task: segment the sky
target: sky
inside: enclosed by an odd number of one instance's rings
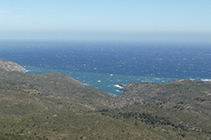
[[[29,0],[0,0],[0,40],[34,40],[69,41],[81,41],[85,40],[96,41],[158,41],[173,41],[206,42],[211,42],[211,0]]]

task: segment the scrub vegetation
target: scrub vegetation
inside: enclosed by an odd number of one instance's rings
[[[104,139],[115,139],[119,140],[126,139],[154,139],[211,139],[211,82],[202,82],[190,80],[176,80],[170,83],[154,84],[156,83],[132,83],[128,85],[123,85],[124,94],[118,97],[113,96],[102,92],[97,89],[86,86],[70,77],[57,73],[50,73],[39,75],[30,75],[25,73],[14,71],[10,72],[0,69],[0,139],[5,140],[49,140],[90,139],[95,140]]]

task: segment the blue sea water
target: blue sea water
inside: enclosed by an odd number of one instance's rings
[[[25,67],[30,74],[40,74],[48,72],[58,72],[72,77],[88,86],[93,86],[103,91],[117,96],[122,94],[120,84],[127,84],[133,82],[154,82],[159,83],[166,82],[170,82],[175,79],[184,79],[207,80],[211,80],[211,44],[172,43],[160,43],[120,42],[9,42],[4,41],[0,43],[0,59],[7,61],[13,61]]]

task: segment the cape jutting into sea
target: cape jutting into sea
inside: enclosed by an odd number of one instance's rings
[[[17,63],[26,68],[29,74],[40,74],[48,72],[58,72],[72,77],[85,84],[85,85],[94,87],[111,94],[117,96],[122,94],[120,84],[128,84],[132,82],[147,82],[164,83],[173,81],[175,79],[192,79],[204,81],[208,81],[211,80],[211,44],[172,43],[157,43],[123,42],[13,42],[5,41],[0,43],[0,59],[7,61],[12,61]]]

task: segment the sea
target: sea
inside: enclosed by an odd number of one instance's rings
[[[211,81],[211,44],[205,43],[195,43],[173,42],[112,42],[106,41],[99,42],[83,41],[61,42],[27,41],[0,41],[0,59],[7,61],[12,61],[17,63],[27,69],[27,73],[39,75],[40,74],[50,72],[58,72],[70,76],[88,86],[94,87],[104,92],[117,96],[121,95],[123,92],[120,90],[122,89],[121,84],[128,84],[132,82],[142,82],[165,83],[170,82],[176,79],[192,79],[200,81]]]

